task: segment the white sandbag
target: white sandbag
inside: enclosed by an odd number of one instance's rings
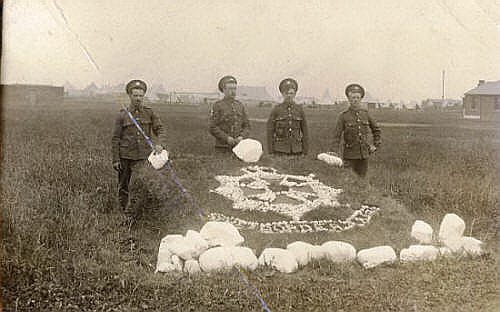
[[[299,241],[297,241],[287,245],[286,249],[291,252],[294,256],[298,264],[298,265],[303,266],[307,265],[311,260],[312,255],[314,247],[314,245],[305,242]]]
[[[263,250],[263,251],[258,260],[260,266],[270,266],[283,273],[290,273],[295,272],[298,268],[298,264],[296,260],[294,255],[288,250],[279,248],[267,248]]]
[[[201,236],[208,242],[209,247],[218,246],[236,246],[243,243],[244,239],[239,233],[235,226],[230,223],[226,222],[210,221],[205,224],[200,231]]]
[[[330,165],[341,167],[343,164],[343,160],[339,157],[332,153],[321,153],[317,155],[317,159],[325,162]]]
[[[204,271],[211,271],[226,270],[231,269],[233,265],[230,250],[230,248],[226,247],[216,247],[207,250],[207,251],[200,255],[199,260],[200,268]]]
[[[464,220],[459,217],[458,215],[454,214],[446,214],[441,223],[439,233],[439,240],[442,242],[458,240],[462,238],[465,228],[465,224]]]
[[[419,243],[424,244],[431,244],[432,240],[433,230],[431,226],[425,222],[420,220],[416,220],[411,229],[411,237],[417,240]]]
[[[324,257],[329,260],[333,262],[346,262],[353,261],[356,257],[356,249],[350,244],[345,242],[337,241],[328,241],[321,245],[321,249],[323,250]]]
[[[400,253],[400,262],[426,261],[432,261],[436,259],[440,253],[438,248],[428,245],[412,245],[408,248],[402,249]]]
[[[263,154],[262,144],[258,141],[253,139],[244,139],[238,143],[232,150],[237,157],[245,162],[257,162]]]
[[[158,253],[157,262],[155,273],[158,272],[167,272],[175,270],[175,266],[173,264],[171,259],[172,255],[173,254],[169,251],[167,243],[162,242],[160,244]]]
[[[193,259],[189,260],[187,260],[184,265],[184,272],[188,273],[189,274],[195,274],[201,272],[201,269],[198,261]]]
[[[169,154],[167,150],[162,150],[159,154],[154,151],[149,155],[148,160],[155,169],[161,169],[168,161]]]
[[[357,260],[364,268],[368,269],[383,264],[392,263],[396,261],[397,257],[395,252],[393,248],[389,246],[379,246],[371,248],[360,250],[357,255]]]
[[[258,260],[256,256],[250,248],[237,246],[235,247],[228,247],[231,258],[231,264],[236,265],[246,270],[252,271],[256,269],[258,265]]]
[[[472,237],[468,237],[466,236],[461,238],[463,251],[465,251],[468,255],[473,256],[478,256],[483,254],[484,253],[483,248],[483,242]]]

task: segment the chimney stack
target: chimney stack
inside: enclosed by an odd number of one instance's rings
[[[479,86],[483,85],[485,82],[485,80],[479,80],[478,85]]]

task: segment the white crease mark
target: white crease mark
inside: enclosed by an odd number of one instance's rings
[[[80,39],[79,35],[74,31],[71,28],[62,8],[63,7],[60,7],[56,0],[52,1],[58,11],[61,18],[62,18],[64,27],[73,35],[79,44],[80,47],[90,64],[99,72],[100,72],[100,68],[99,66],[92,56],[88,49],[85,45]],[[49,11],[54,20],[59,23],[58,19],[54,16],[49,7]]]

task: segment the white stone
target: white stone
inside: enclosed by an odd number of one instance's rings
[[[448,258],[453,257],[453,253],[450,248],[446,247],[441,247],[440,246],[439,251],[440,256]]]
[[[439,249],[433,246],[427,245],[412,245],[408,248],[402,249],[400,253],[400,262],[425,261],[432,261],[437,258],[439,253]]]
[[[176,255],[172,255],[171,260],[174,267],[174,270],[178,271],[182,271],[183,267],[183,263],[181,259]]]
[[[333,262],[346,262],[353,261],[356,257],[356,249],[350,244],[345,242],[337,241],[329,241],[322,244],[321,247],[323,251],[325,258]]]
[[[379,265],[388,263],[392,263],[396,261],[397,257],[395,252],[393,248],[389,246],[380,246],[371,248],[360,250],[357,255],[357,261],[365,268],[372,268]]]
[[[458,215],[454,214],[446,214],[441,223],[439,233],[439,240],[442,242],[460,240],[463,235],[465,228],[465,224],[464,220],[459,217]]]
[[[173,264],[171,259],[172,255],[168,248],[168,244],[163,242],[161,243],[160,243],[157,260],[157,264],[155,273],[158,272],[169,272],[175,270],[175,266]]]
[[[235,247],[228,247],[231,258],[231,266],[236,265],[244,269],[252,271],[256,269],[258,265],[258,259],[250,248],[237,246]]]
[[[343,161],[341,158],[329,153],[321,153],[317,155],[317,159],[325,162],[330,165],[340,167],[343,165]]]
[[[311,251],[311,260],[319,260],[325,258],[325,252],[322,246],[320,245],[313,245],[313,247]]]
[[[187,260],[184,265],[184,272],[186,272],[189,274],[195,274],[201,272],[201,269],[199,264],[197,260],[196,260],[190,259],[192,260]]]
[[[308,264],[311,260],[314,245],[305,242],[299,241],[297,241],[287,245],[286,249],[291,252],[294,256],[299,266],[304,266]]]
[[[154,151],[149,155],[148,160],[155,169],[160,169],[167,163],[169,158],[169,154],[167,150],[162,150],[161,153],[157,153]]]
[[[205,224],[200,231],[201,236],[208,242],[209,247],[218,246],[236,246],[243,243],[244,239],[239,233],[235,226],[228,222],[224,222],[210,221]]]
[[[199,258],[199,262],[200,266],[203,271],[214,271],[232,269],[232,261],[231,257],[230,248],[226,247],[215,247],[208,250],[201,254]]]
[[[196,254],[194,258],[196,258],[209,248],[208,242],[203,238],[201,234],[196,231],[190,230],[188,230],[185,237],[188,241],[188,242],[192,244],[196,250]]]
[[[462,237],[458,237],[456,238],[450,238],[446,240],[443,241],[443,244],[453,253],[457,253],[461,251],[463,246],[463,244]]]
[[[472,237],[468,237],[466,236],[461,239],[463,251],[464,250],[468,255],[473,256],[478,256],[482,254],[483,254],[483,250],[482,245],[483,247],[483,242]]]
[[[431,226],[425,222],[420,220],[417,220],[413,225],[411,231],[411,237],[420,242],[418,243],[425,244],[431,244],[432,240],[433,230]]]
[[[295,272],[298,268],[298,264],[296,260],[294,255],[288,250],[279,248],[265,248],[261,254],[258,260],[260,266],[270,266],[276,269],[281,272],[286,273],[290,273]]]
[[[169,243],[167,244],[168,248],[172,254],[179,256],[182,260],[188,260],[196,258],[199,256],[200,252],[196,247],[194,242],[185,238],[181,236],[177,238],[169,240]]]
[[[232,150],[237,157],[245,162],[257,162],[263,154],[262,144],[258,141],[253,139],[244,139],[237,144]]]
[[[169,234],[162,238],[161,243],[165,243],[167,244],[173,241],[183,237],[182,235],[176,234]]]

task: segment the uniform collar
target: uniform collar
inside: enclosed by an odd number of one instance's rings
[[[223,100],[228,102],[232,102],[236,101],[236,98],[232,98],[224,96]]]
[[[356,109],[351,106],[353,105],[350,105],[348,109],[349,110],[353,112],[366,111],[362,108],[358,108]]]
[[[142,112],[144,109],[144,104],[143,104],[138,107],[137,107],[131,103],[130,102],[128,109],[131,112]]]
[[[295,101],[291,100],[293,101],[283,101],[283,104],[287,106],[291,106],[295,104]]]

